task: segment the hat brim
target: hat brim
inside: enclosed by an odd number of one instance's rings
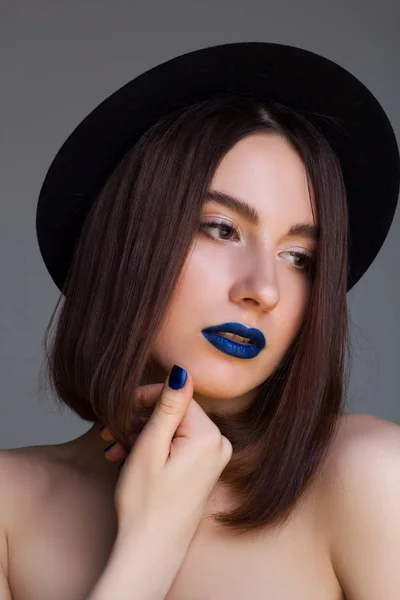
[[[131,146],[161,117],[173,111],[222,93],[246,94],[256,98],[276,101],[300,111],[323,131],[340,161],[348,197],[350,234],[348,291],[352,288],[367,270],[383,245],[393,220],[399,195],[400,175],[399,151],[394,132],[386,113],[372,93],[352,74],[334,62],[313,52],[292,46],[263,42],[239,42],[203,48],[173,58],[139,75],[104,100],[77,126],[61,147],[50,166],[39,194],[36,217],[36,226],[39,248],[48,271],[58,288],[62,289],[78,237],[92,201],[111,172]]]

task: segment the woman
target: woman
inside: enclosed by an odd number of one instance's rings
[[[46,334],[47,378],[61,401],[93,426],[84,435],[67,443],[2,451],[1,466],[4,493],[1,500],[3,597],[16,599],[189,598],[351,599],[397,598],[400,587],[397,559],[400,547],[399,426],[367,415],[342,415],[348,382],[346,294],[372,263],[388,232],[397,200],[400,162],[393,132],[382,109],[366,88],[339,66],[304,50],[271,44],[243,43],[204,49],[172,60],[138,77],[105,101],[74,131],[53,162],[41,192],[36,220],[42,256],[64,299],[50,349],[47,342],[58,303]],[[380,220],[375,219],[378,194]]]

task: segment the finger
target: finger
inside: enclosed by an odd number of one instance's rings
[[[164,464],[168,457],[170,450],[172,439],[185,413],[188,406],[192,399],[193,389],[193,380],[189,372],[183,373],[178,366],[174,366],[164,383],[159,399],[155,406],[152,414],[142,431],[137,441],[137,452],[146,452],[151,445],[151,451],[150,456],[159,464]],[[183,386],[179,389],[173,389],[169,384],[171,379],[182,373],[186,379]]]
[[[104,453],[104,455],[107,461],[112,462],[117,462],[125,459],[127,455],[127,454],[121,445],[118,442],[105,448]]]
[[[134,395],[134,404],[137,409],[140,406],[148,408],[151,408],[155,406],[159,398],[164,384],[162,383],[155,383],[153,384],[148,384],[138,387]],[[115,441],[115,438],[109,430],[105,426],[100,432],[101,438],[105,441]],[[116,455],[116,450],[110,448],[108,456],[110,461],[118,460],[118,458],[113,458],[120,455],[119,450]],[[132,442],[136,440],[133,439]]]
[[[104,428],[100,433],[101,438],[106,441],[112,441],[115,439],[107,428]]]

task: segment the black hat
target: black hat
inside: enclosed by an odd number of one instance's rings
[[[400,158],[395,136],[387,115],[373,94],[354,76],[336,63],[317,54],[297,47],[265,42],[239,42],[207,47],[175,57],[139,75],[107,98],[84,119],[69,136],[53,160],[41,189],[37,206],[36,225],[39,247],[49,273],[61,291],[80,232],[91,203],[107,178],[123,156],[148,128],[166,114],[217,95],[229,93],[278,102],[301,112],[324,133],[340,161],[348,197],[350,235],[348,291],[352,288],[373,262],[385,240],[393,219],[398,199],[400,178]]]

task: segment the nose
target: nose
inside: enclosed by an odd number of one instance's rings
[[[275,258],[272,252],[268,254],[264,252],[262,256],[252,257],[250,266],[243,264],[243,266],[238,265],[238,271],[243,273],[237,277],[231,288],[229,296],[232,301],[236,303],[242,303],[248,306],[251,304],[263,311],[268,312],[274,309],[278,304],[280,297],[278,281],[275,265]]]

